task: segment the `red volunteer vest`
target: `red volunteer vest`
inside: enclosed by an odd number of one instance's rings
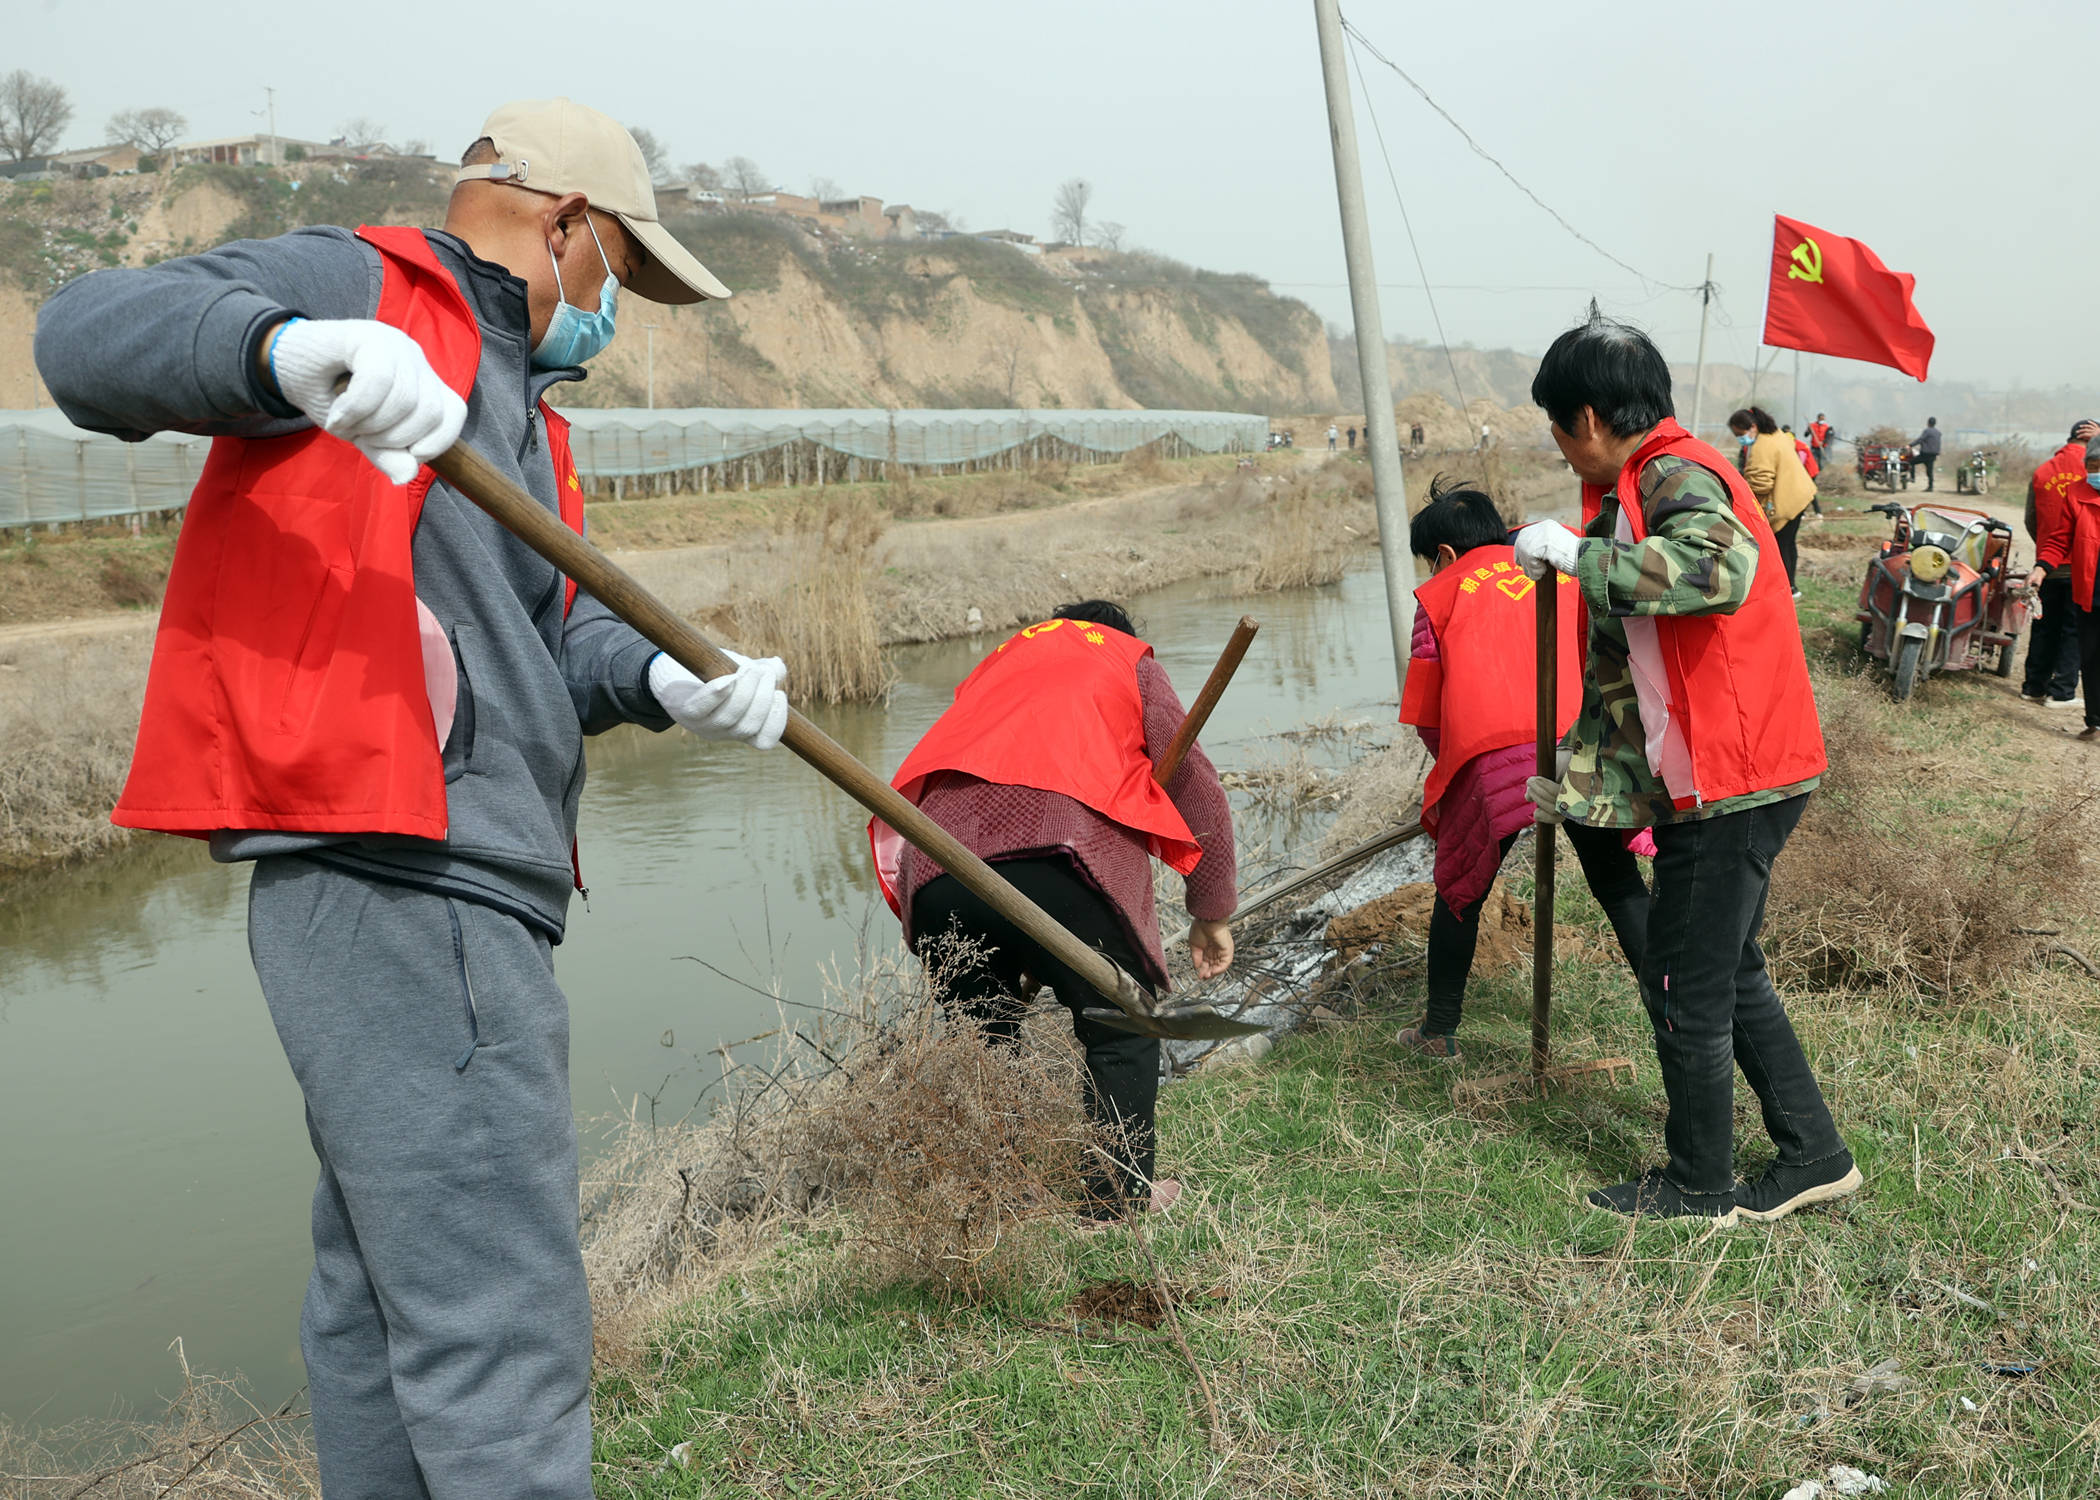
[[[1421,822],[1434,834],[1439,800],[1458,770],[1479,754],[1536,740],[1536,584],[1517,567],[1511,545],[1491,545],[1473,549],[1414,591],[1417,602],[1436,632],[1439,659],[1409,661],[1399,722],[1439,729],[1438,756],[1423,786]],[[1579,710],[1583,661],[1578,632],[1579,586],[1562,574],[1559,579],[1556,733],[1565,733]]]
[[[1721,454],[1666,417],[1622,469],[1614,491],[1636,542],[1647,536],[1639,489],[1640,471],[1657,456],[1677,456],[1697,464],[1724,482],[1737,518],[1757,541],[1760,557],[1748,600],[1732,615],[1654,617],[1670,689],[1670,713],[1683,730],[1692,760],[1693,793],[1672,800],[1683,809],[1801,782],[1824,772],[1827,762],[1790,589],[1770,525],[1744,479]],[[1601,513],[1602,491],[1585,484],[1584,511],[1586,522]]]
[[[1831,430],[1829,424],[1820,422],[1810,423],[1809,430],[1812,445],[1819,448],[1826,446],[1828,436]]]
[[[1153,649],[1136,638],[1099,624],[1056,618],[1027,627],[990,653],[957,689],[954,702],[908,755],[891,785],[917,805],[933,775],[960,772],[986,781],[1062,794],[1146,838],[1152,854],[1186,876],[1203,857],[1200,846],[1175,805],[1153,778],[1153,764],[1147,753],[1137,666]],[[877,876],[894,912],[899,909],[896,884],[902,837],[877,818],[869,826]]]
[[[2080,609],[2094,609],[2095,570],[2100,570],[2100,494],[2087,483],[2083,443],[2068,443],[2035,470],[2031,480],[2037,519],[2037,561],[2051,568],[2071,564],[2073,597]]]
[[[351,446],[314,428],[274,439],[216,438],[186,512],[160,618],[131,770],[112,819],[119,825],[203,837],[220,828],[443,837],[448,825],[441,756],[423,672],[413,579],[412,540],[434,472],[425,467],[407,487],[394,487]],[[471,393],[480,357],[480,332],[465,298],[418,228],[367,226],[357,233],[380,253],[383,275],[377,318],[413,336],[440,377],[465,399]],[[565,523],[582,530],[582,493],[570,454],[567,423],[543,407]]]

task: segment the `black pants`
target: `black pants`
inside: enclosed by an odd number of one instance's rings
[[[1759,943],[1772,864],[1804,812],[1805,794],[1747,811],[1655,828],[1654,888],[1640,977],[1668,1102],[1668,1176],[1682,1192],[1726,1194],[1733,1189],[1733,1077],[1738,1065],[1759,1100],[1765,1126],[1783,1163],[1798,1165],[1823,1161],[1845,1150],[1808,1061],[1770,979]]]
[[[1934,468],[1937,454],[1917,454],[1914,463],[1914,467],[1923,467],[1926,482],[1925,487],[1928,491],[1933,489]]]
[[[2068,578],[2045,578],[2037,592],[2043,614],[2030,624],[2028,649],[2022,690],[2027,696],[2067,699],[2076,695],[2082,654],[2079,633],[2079,615]]]
[[[1797,570],[1797,546],[1801,517],[1797,515],[1794,519],[1775,531],[1775,539],[1790,587],[1794,587]]]
[[[1586,881],[1610,921],[1630,968],[1639,973],[1651,894],[1634,855],[1627,851],[1620,832],[1567,823],[1563,828],[1582,865]],[[1477,946],[1482,899],[1455,913],[1440,894],[1435,898],[1429,931],[1427,957],[1427,1016],[1423,1028],[1425,1035],[1454,1035],[1461,1019],[1465,992]],[[1500,850],[1505,858],[1517,835],[1503,839]]]
[[[2100,727],[2100,610],[2077,610],[2077,637],[2081,656],[2084,685],[2084,720],[2087,727]],[[2096,603],[2100,603],[2100,584],[2096,584]]]
[[[1106,1127],[1115,1166],[1096,1162],[1087,1169],[1087,1187],[1094,1213],[1114,1215],[1124,1200],[1147,1202],[1156,1162],[1155,1109],[1159,1078],[1159,1039],[1131,1034],[1085,1018],[1082,1009],[1109,1005],[1081,978],[1034,943],[950,875],[932,879],[914,895],[912,929],[921,946],[953,933],[978,946],[977,961],[959,967],[951,962],[940,972],[941,1002],[973,1018],[992,1044],[1015,1045],[1025,1005],[1018,998],[1023,972],[1050,988],[1072,1012],[1074,1033],[1084,1049],[1087,1076],[1086,1103],[1089,1117]],[[1046,857],[1000,861],[998,872],[1049,915],[1136,978],[1146,967],[1108,900],[1081,877],[1065,857]]]

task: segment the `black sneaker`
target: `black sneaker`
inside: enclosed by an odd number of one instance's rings
[[[1730,1227],[1737,1221],[1738,1208],[1733,1193],[1692,1194],[1681,1191],[1660,1169],[1651,1169],[1636,1180],[1592,1191],[1585,1200],[1590,1207],[1629,1217],[1708,1219],[1720,1227]]]
[[[1805,1165],[1791,1165],[1774,1161],[1754,1184],[1738,1182],[1734,1194],[1739,1213],[1747,1219],[1766,1223],[1782,1218],[1798,1208],[1847,1196],[1858,1190],[1864,1181],[1849,1151],[1823,1161]]]

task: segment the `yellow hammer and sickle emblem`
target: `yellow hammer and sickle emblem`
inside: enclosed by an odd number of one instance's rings
[[[1790,257],[1793,262],[1788,271],[1788,279],[1799,279],[1816,284],[1823,284],[1821,249],[1813,239],[1805,239],[1791,250]]]

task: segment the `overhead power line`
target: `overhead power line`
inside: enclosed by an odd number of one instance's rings
[[[1349,43],[1350,56],[1382,156],[1421,279],[1421,284],[1446,361],[1461,417],[1465,415],[1467,407],[1453,356],[1430,285],[1427,273],[1375,110],[1365,83],[1355,41]],[[1364,399],[1370,401],[1370,393],[1366,392]],[[1345,37],[1349,29],[1344,21]]]
[[[1345,32],[1374,57],[1394,72],[1456,131],[1474,153],[1492,166],[1514,186],[1574,238],[1617,266],[1635,276],[1646,286],[1689,292],[1700,291],[1701,287],[1674,283],[1646,274],[1609,251],[1579,230],[1535,193],[1500,161],[1477,142],[1466,129],[1413,78],[1365,36],[1345,16],[1342,23]]]

